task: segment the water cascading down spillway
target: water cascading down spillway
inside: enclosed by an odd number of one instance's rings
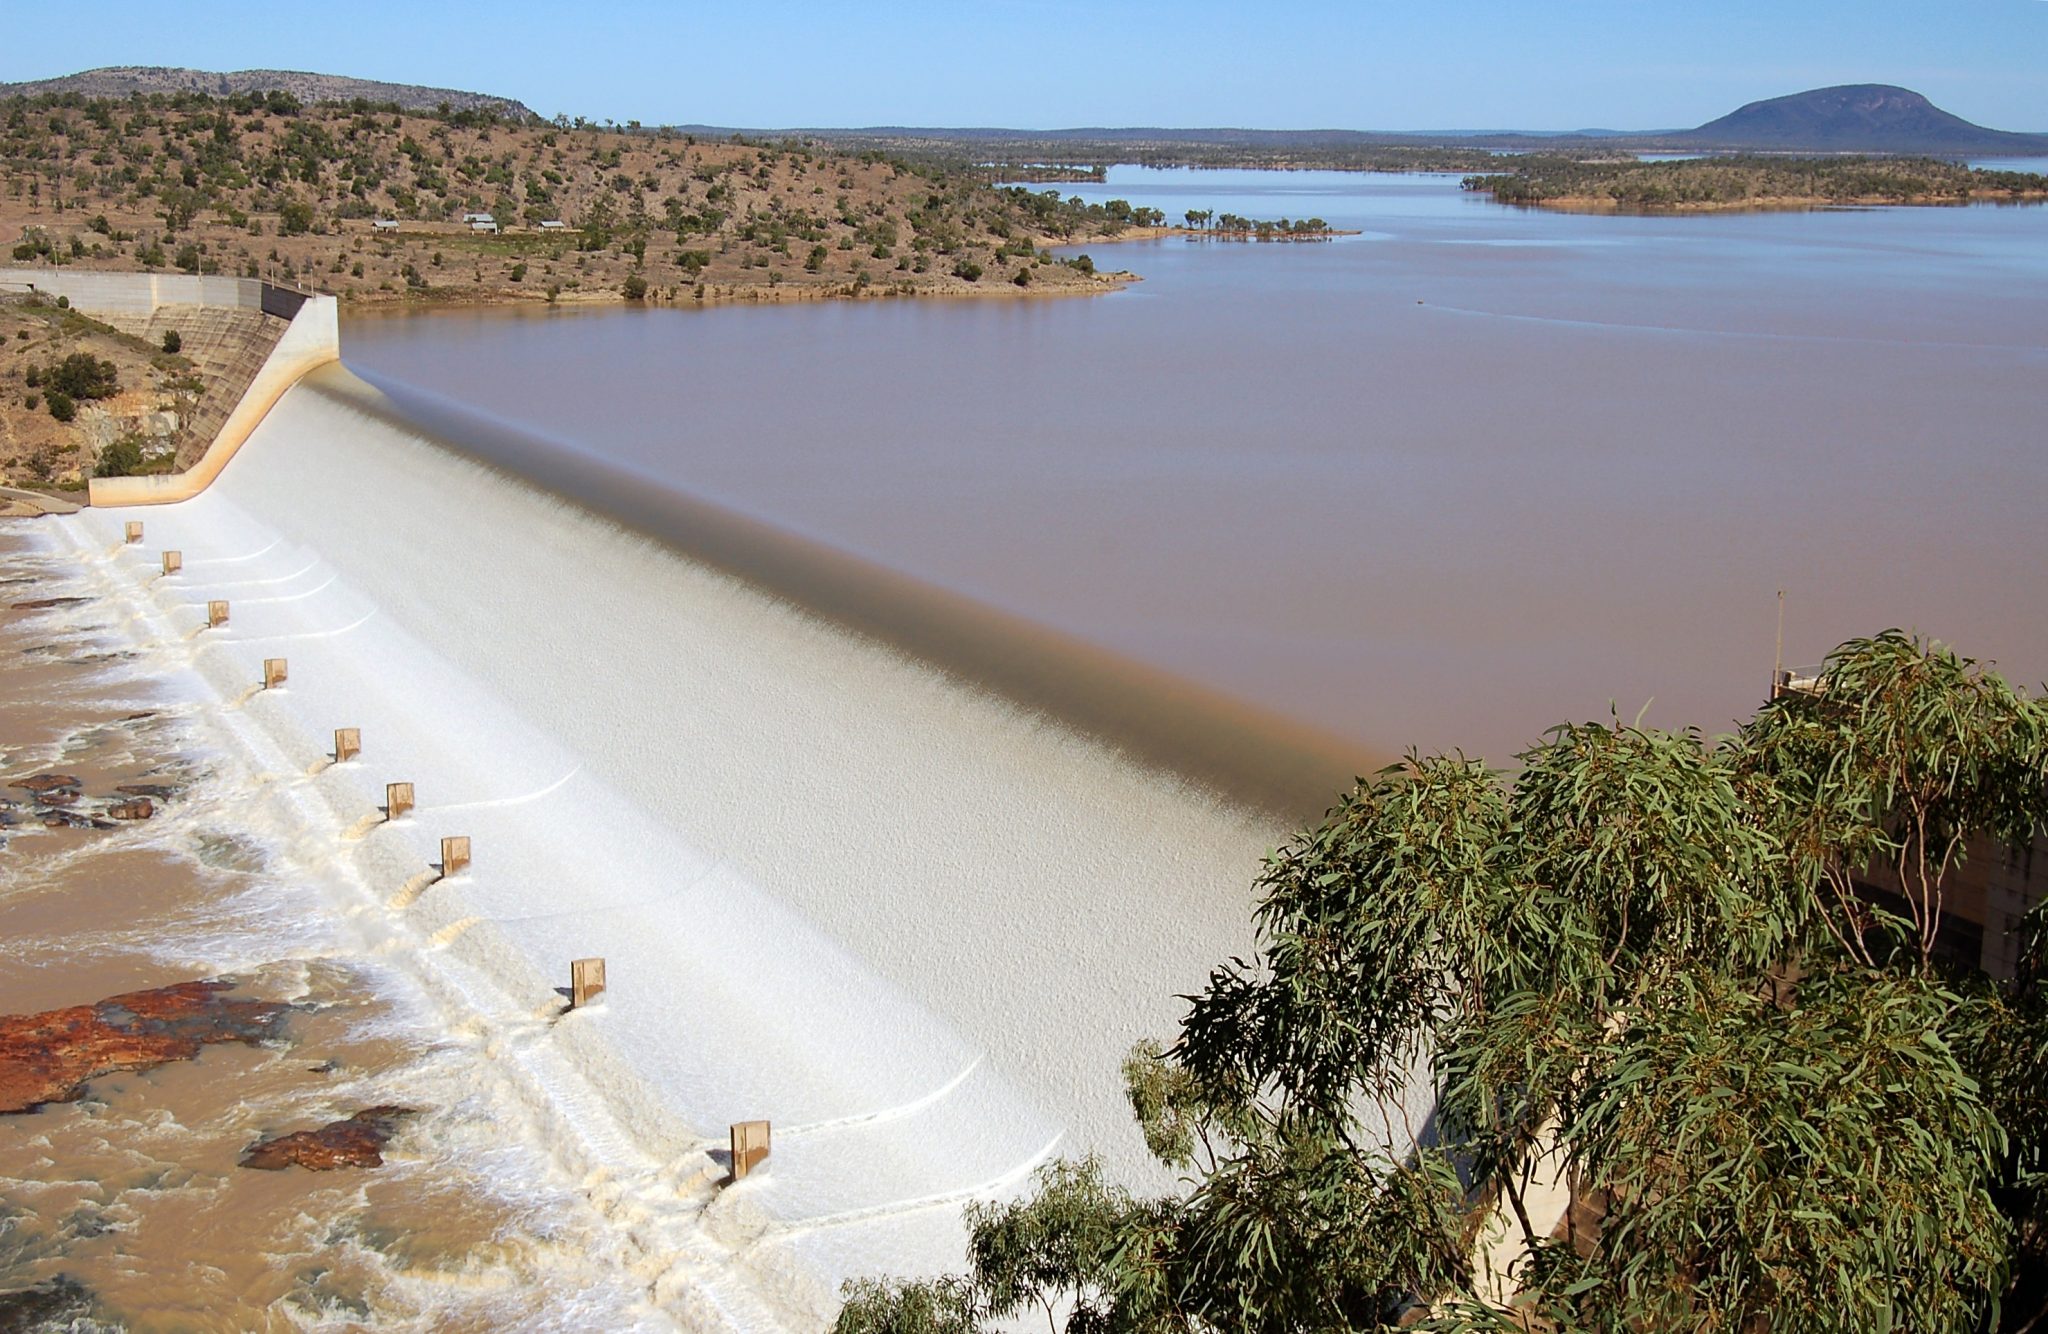
[[[1049,1155],[1095,1152],[1132,1185],[1162,1185],[1126,1107],[1116,1069],[1133,1040],[1167,1034],[1213,964],[1250,948],[1252,887],[1260,856],[1369,762],[1333,742],[408,390],[373,388],[336,363],[308,374],[278,400],[215,480],[193,497],[147,510],[147,541],[123,541],[133,509],[93,509],[63,523],[82,556],[118,564],[150,617],[183,634],[224,600],[233,608],[190,644],[251,762],[302,775],[307,837],[327,837],[398,921],[419,970],[456,1010],[516,1039],[500,1046],[568,1162],[618,1181],[657,1183],[723,1146],[734,1122],[769,1121],[774,1156],[722,1193],[705,1220],[784,1305],[823,1314],[847,1275],[958,1267],[962,1202],[1018,1189]],[[579,958],[605,960],[605,991],[567,1013],[558,992]],[[387,783],[413,783],[413,809],[380,819]],[[460,838],[468,864],[434,878],[446,838]],[[176,577],[151,579],[167,549],[183,555]],[[265,661],[289,661],[288,673],[259,692]]]

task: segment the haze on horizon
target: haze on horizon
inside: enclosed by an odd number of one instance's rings
[[[0,81],[38,80],[105,65],[172,65],[205,69],[282,68],[457,88],[517,98],[544,115],[770,128],[892,125],[1040,127],[1127,126],[1384,129],[1662,129],[1694,126],[1754,100],[1832,84],[1874,82],[1908,86],[1969,121],[2002,129],[2048,132],[2048,2],[2037,0],[1820,0],[1789,7],[1776,0],[1573,0],[1550,6],[1519,0],[1304,0],[1280,12],[1224,0],[1141,0],[1112,4],[1027,0],[964,5],[911,0],[881,9],[829,0],[764,0],[746,7],[679,6],[624,0],[584,8],[510,0],[484,11],[377,0],[284,10],[232,0],[196,0],[176,8],[111,0],[84,22],[63,6],[27,6],[10,15]]]

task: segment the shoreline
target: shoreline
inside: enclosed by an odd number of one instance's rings
[[[1115,294],[1144,279],[1133,271],[1098,271],[1094,284],[1032,284],[1023,288],[1006,281],[902,291],[876,284],[858,292],[849,286],[832,287],[794,284],[708,285],[705,295],[649,296],[631,301],[615,290],[562,292],[551,301],[544,293],[527,294],[495,290],[487,294],[465,292],[450,297],[394,295],[388,298],[343,300],[340,307],[345,316],[495,308],[576,309],[707,309],[727,306],[820,303],[833,301],[1020,300],[1098,297]]]
[[[705,295],[697,296],[676,288],[671,295],[650,294],[630,300],[614,289],[564,290],[551,298],[544,292],[448,288],[455,295],[365,294],[341,298],[343,312],[350,316],[496,308],[595,308],[702,309],[738,305],[790,304],[847,300],[1029,300],[1113,295],[1145,279],[1135,271],[1103,269],[1093,273],[1091,282],[1034,283],[1024,287],[991,277],[975,283],[949,283],[904,290],[879,281],[859,290],[849,284],[829,285],[786,282],[774,284],[705,284]],[[1314,243],[1363,234],[1359,229],[1332,228],[1315,234],[1261,234],[1251,231],[1224,231],[1176,226],[1128,227],[1116,233],[1069,240],[1042,236],[1036,243],[1044,248],[1063,250],[1177,238],[1235,244]]]
[[[1921,196],[1904,198],[1877,196],[1834,198],[1819,196],[1774,196],[1734,201],[1698,201],[1649,206],[1630,204],[1597,196],[1567,196],[1531,201],[1492,201],[1504,207],[1574,213],[1655,216],[1698,213],[1785,212],[1822,211],[1833,208],[1865,210],[1883,208],[1960,208],[1981,205],[2033,206],[2048,203],[2048,191],[2019,192],[1975,191],[1967,199],[1950,196]]]
[[[1362,235],[1359,229],[1329,228],[1317,233],[1274,233],[1262,235],[1255,231],[1196,228],[1179,225],[1128,227],[1116,234],[1079,241],[1047,242],[1060,248],[1070,248],[1099,242],[1106,244],[1165,239],[1176,237],[1204,241],[1266,243],[1304,243],[1328,241],[1335,238]]]

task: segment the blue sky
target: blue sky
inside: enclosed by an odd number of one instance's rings
[[[106,0],[84,12],[63,3],[10,5],[0,80],[35,79],[111,63],[293,68],[488,91],[519,98],[544,115],[756,126],[918,124],[1026,126],[1129,125],[1387,128],[1667,128],[1694,125],[1750,100],[1835,82],[1887,82],[1915,88],[1961,116],[2002,129],[2048,130],[2048,0],[1306,0],[1276,6],[1239,0],[1147,0],[1088,4],[1067,0],[914,0],[892,4],[783,0],[717,5],[626,0],[496,0],[488,6],[361,0],[316,5]]]

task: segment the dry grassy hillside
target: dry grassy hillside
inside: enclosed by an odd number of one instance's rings
[[[1045,245],[1116,234],[1126,222],[1050,192],[997,191],[961,170],[791,144],[708,143],[667,132],[506,122],[472,109],[420,115],[365,102],[304,107],[288,95],[172,95],[120,100],[54,96],[0,101],[0,234],[17,263],[257,275],[334,293],[349,302],[781,299],[885,294],[1100,291],[1113,284],[1086,262],[1058,262]],[[493,214],[499,233],[477,232],[463,221],[465,213]]]

